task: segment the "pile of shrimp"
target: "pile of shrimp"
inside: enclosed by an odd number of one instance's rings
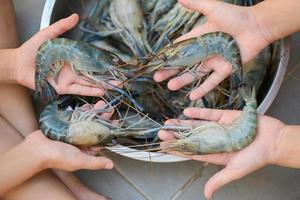
[[[256,111],[257,106],[256,95],[259,91],[271,61],[273,47],[267,47],[252,61],[243,66],[238,45],[232,36],[222,32],[210,33],[176,43],[171,42],[194,28],[206,22],[205,16],[182,7],[176,0],[99,0],[90,8],[88,17],[83,19],[75,30],[78,34],[76,41],[65,38],[59,38],[47,41],[40,47],[36,59],[36,72],[35,77],[37,102],[43,106],[39,120],[41,129],[49,138],[79,146],[109,146],[118,144],[151,150],[175,150],[190,154],[205,154],[237,151],[250,144],[255,139],[257,122]],[[232,125],[226,125],[210,122],[195,127],[187,126],[168,126],[163,124],[168,118],[186,118],[181,114],[186,107],[195,107],[225,109],[242,109],[241,115]],[[84,80],[102,88],[107,88],[104,97],[59,96],[48,80],[49,76],[56,80],[61,69],[66,63],[71,67],[74,73]],[[197,75],[205,60],[216,55],[221,56],[232,65],[233,69],[232,75],[204,97],[196,101],[191,101],[187,97],[193,89],[201,84],[211,74]],[[168,91],[166,82],[157,83],[152,79],[154,72],[163,69],[179,69],[181,74],[188,72],[195,75],[195,81],[189,85],[177,91]],[[169,130],[175,133],[176,139],[168,142],[161,146],[157,134],[159,130]],[[249,1],[237,0],[227,0],[225,2],[243,6],[249,5]],[[104,102],[102,106],[97,108],[93,107],[99,101]],[[104,117],[102,113],[111,113],[109,119]],[[119,82],[114,86],[111,81]]]

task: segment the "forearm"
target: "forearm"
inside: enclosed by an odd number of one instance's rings
[[[0,48],[12,48],[17,46],[19,42],[18,39],[16,27],[16,18],[12,0],[0,0],[0,39],[1,37],[0,44]]]
[[[296,168],[300,168],[300,126],[285,126],[280,132],[277,142],[277,143],[274,148],[274,159],[274,164],[275,164],[288,167]]]
[[[53,170],[53,171],[66,186],[74,193],[79,189],[83,187],[83,185],[80,181],[73,173],[56,169]]]
[[[27,89],[19,85],[0,85],[0,114],[13,126],[17,129],[17,131],[25,137],[32,132],[38,130],[38,126],[36,117],[34,111],[31,98]]]
[[[17,56],[16,49],[2,49],[4,50],[0,50],[0,72],[0,84],[8,84],[17,83],[17,68],[16,64]]]
[[[300,30],[300,14],[299,10],[300,6],[300,0],[288,0],[284,1],[278,0],[266,0],[253,7],[254,12],[257,20],[260,25],[260,29],[268,41],[271,42],[289,35]]]
[[[35,151],[31,144],[26,141],[24,141],[14,148],[2,155],[0,157],[1,168],[0,173],[0,196],[1,196],[11,189],[22,183],[34,175],[43,170],[44,163],[38,154],[40,152],[37,150]]]

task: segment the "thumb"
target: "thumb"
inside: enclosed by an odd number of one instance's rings
[[[197,26],[189,32],[185,34],[178,38],[174,41],[175,43],[178,42],[189,39],[190,38],[198,37],[198,36],[217,31],[217,28],[212,25],[208,22],[207,22],[203,24],[202,24],[198,26]]]
[[[178,0],[180,4],[181,4],[185,7],[193,11],[199,12],[206,16],[208,15],[215,9],[219,6],[223,4],[224,3],[216,0]]]
[[[66,18],[62,19],[48,27],[45,28],[40,31],[34,36],[29,40],[33,43],[37,43],[41,44],[50,39],[55,38],[71,29],[77,24],[79,20],[79,16],[76,14],[72,14],[72,15]],[[37,44],[32,44],[35,45]]]
[[[112,169],[113,167],[113,162],[109,159],[105,157],[97,157],[86,155],[85,154],[84,158],[81,163],[80,168],[88,169],[92,170],[103,169]]]
[[[239,174],[232,170],[227,168],[224,168],[224,169],[218,172],[212,177],[209,179],[205,186],[204,193],[204,194],[207,199],[211,199],[215,191],[216,191],[222,187],[223,186],[241,177]]]

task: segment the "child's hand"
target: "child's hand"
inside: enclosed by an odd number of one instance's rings
[[[46,41],[57,37],[62,34],[71,29],[78,23],[79,17],[77,14],[74,14],[69,17],[61,20],[46,28],[40,31],[36,34],[19,48],[17,50],[17,79],[18,83],[34,90],[35,88],[35,60],[38,48]],[[49,80],[59,94],[74,94],[90,96],[100,96],[104,94],[103,89],[94,87],[89,83],[79,78],[68,66],[64,66],[61,71],[56,85],[54,80]]]
[[[210,178],[206,184],[204,191],[206,198],[211,198],[214,192],[223,186],[233,181],[241,178],[269,164],[277,164],[279,160],[278,155],[279,147],[278,142],[280,139],[284,129],[287,126],[278,120],[267,116],[258,116],[258,122],[257,135],[254,141],[250,145],[238,152],[227,153],[206,155],[200,155],[188,156],[189,158],[219,165],[225,165],[225,168],[220,171]],[[198,120],[213,121],[223,124],[231,124],[238,117],[241,112],[240,111],[220,110],[193,108],[189,108],[184,111],[185,116]],[[169,125],[191,125],[195,126],[200,121],[192,120],[184,120],[180,121],[176,120],[170,120],[166,123]],[[162,140],[167,140],[174,139],[173,135],[169,132],[160,130],[159,135]],[[177,155],[183,155],[174,152]]]
[[[42,131],[37,131],[33,133],[26,137],[25,144],[34,148],[36,153],[38,156],[41,163],[43,169],[50,168],[54,168],[63,170],[68,171],[73,171],[81,169],[110,169],[114,167],[112,161],[107,158],[103,157],[97,157],[93,156],[101,149],[98,147],[85,149],[86,154],[76,147],[69,144],[63,143],[64,142],[53,141],[49,139],[40,132]]]
[[[243,63],[246,63],[256,56],[260,51],[272,41],[269,37],[267,30],[264,30],[257,18],[253,7],[245,7],[237,6],[214,0],[179,0],[180,3],[193,11],[203,13],[207,18],[207,23],[195,28],[190,32],[176,40],[179,41],[198,36],[211,32],[221,31],[232,35],[237,42],[240,48]],[[190,96],[191,100],[195,100],[202,97],[214,88],[228,76],[232,73],[232,66],[219,57],[213,57],[205,62],[205,72],[213,72],[205,82],[192,92]],[[170,90],[177,90],[191,83],[195,80],[195,75],[188,73],[186,73],[169,81],[168,86]],[[159,82],[163,81],[176,74],[179,70],[163,70],[158,72],[154,75],[154,79]]]

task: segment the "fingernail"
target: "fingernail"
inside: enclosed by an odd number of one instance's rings
[[[159,74],[155,73],[153,77],[153,79],[157,82],[161,82],[161,76]]]
[[[178,0],[180,4],[185,4],[189,3],[189,0]]]
[[[198,99],[198,97],[192,93],[190,96],[190,100],[193,101],[199,100]]]
[[[191,109],[190,108],[186,108],[186,110],[185,108],[183,112],[184,114],[185,115],[190,115],[191,113]]]
[[[106,164],[104,168],[107,169],[112,169],[113,168],[113,164],[114,163],[110,162]]]

